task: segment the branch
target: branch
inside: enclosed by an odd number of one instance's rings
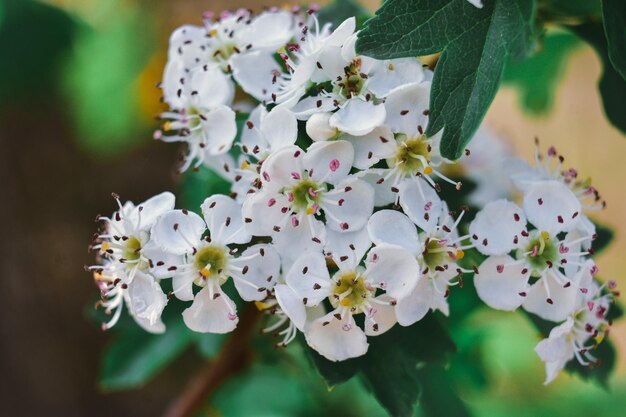
[[[218,356],[213,360],[204,365],[200,370],[188,383],[186,387],[165,413],[163,417],[192,417],[204,404],[206,400],[226,379],[244,369],[249,362],[249,344],[251,335],[256,325],[259,314],[258,310],[248,306],[243,312],[238,326],[223,346]]]

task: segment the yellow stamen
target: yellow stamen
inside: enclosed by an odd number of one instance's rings
[[[350,306],[350,300],[347,298],[343,298],[340,302],[342,306],[346,306],[346,307]]]
[[[211,270],[205,267],[200,272],[203,277],[209,277],[211,274]]]
[[[546,241],[550,239],[550,234],[546,231],[542,231],[541,234],[542,239],[546,240]]]
[[[314,213],[314,209],[311,207],[310,207],[306,209],[306,214],[309,215],[313,214]]]
[[[244,160],[241,165],[241,169],[247,169],[249,165],[249,162],[246,160]]]
[[[265,310],[268,306],[268,304],[259,301],[255,301],[255,305],[258,310],[261,311]]]
[[[108,242],[104,242],[101,247],[102,251],[106,251],[110,247],[110,243]]]
[[[171,122],[167,121],[169,122],[165,122],[163,126],[164,131],[168,131],[171,130]]]
[[[433,171],[432,167],[428,166],[424,168],[424,173],[427,174],[431,174]]]
[[[459,250],[456,251],[456,258],[459,259],[463,259],[464,257],[464,251],[459,249]]]
[[[596,342],[596,344],[598,344],[602,343],[602,342],[604,338],[604,334],[601,334],[595,338]]]
[[[213,29],[209,31],[209,35],[213,37],[214,36],[216,36],[218,32],[217,29]]]
[[[388,69],[391,71],[395,70],[394,69],[394,65],[390,63],[388,66]]]

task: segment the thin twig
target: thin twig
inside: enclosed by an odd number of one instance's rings
[[[203,366],[197,374],[190,380],[185,388],[168,409],[163,417],[192,417],[205,403],[210,394],[218,388],[222,382],[246,367],[249,361],[249,344],[251,335],[256,325],[259,314],[258,310],[248,306],[243,312],[237,327],[224,345],[216,358]]]

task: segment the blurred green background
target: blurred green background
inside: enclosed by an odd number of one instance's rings
[[[118,0],[1,0],[0,9],[0,180],[5,192],[0,209],[3,237],[0,247],[0,371],[2,415],[123,416],[161,415],[203,360],[198,352],[190,350],[142,389],[108,392],[97,383],[100,355],[111,338],[86,318],[85,308],[93,299],[96,291],[82,265],[94,262],[86,247],[95,228],[94,214],[113,211],[112,191],[136,202],[163,190],[176,190],[179,179],[173,172],[179,148],[151,140],[155,114],[160,111],[158,83],[165,60],[168,34],[182,23],[199,24],[202,11],[244,6],[258,9],[268,1]],[[626,238],[624,185],[626,141],[605,121],[594,86],[601,68],[591,49],[567,37],[546,42],[545,47],[561,52],[557,58],[541,58],[534,72],[513,71],[507,75],[510,86],[499,92],[486,122],[523,156],[531,156],[534,135],[556,145],[580,171],[590,174],[610,205],[597,219],[616,228],[617,240],[598,260],[603,276],[624,284]],[[476,416],[623,416],[626,409],[626,365],[620,363],[607,390],[564,374],[554,384],[544,388],[542,365],[532,350],[539,337],[527,320],[519,314],[484,311],[463,318],[455,337],[461,352],[451,363],[453,388]],[[255,343],[267,343],[268,352],[261,354],[264,360],[223,384],[211,400],[211,414],[231,416],[360,415],[386,415],[357,380],[328,392],[319,376],[308,367],[297,344],[276,355],[268,338]],[[443,404],[447,401],[445,388],[435,376],[424,382],[424,390]],[[612,335],[621,357],[626,350],[625,326],[619,323]],[[552,95],[525,81],[531,77],[556,87]],[[377,7],[377,1],[364,1],[370,11]]]

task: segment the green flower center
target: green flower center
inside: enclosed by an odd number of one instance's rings
[[[551,264],[555,264],[558,262],[559,254],[557,244],[557,242],[551,238],[549,233],[545,231],[542,231],[535,234],[535,235],[523,250],[528,264],[532,267],[534,276],[536,276]]]
[[[336,280],[336,285],[333,286],[333,295],[331,298],[331,302],[335,307],[340,305],[351,309],[353,313],[359,313],[363,311],[362,309],[363,305],[367,301],[369,297],[373,295],[373,291],[367,288],[364,278],[355,272],[350,272],[348,273],[342,273]]]
[[[298,210],[305,210],[316,204],[319,204],[321,197],[321,192],[317,183],[316,183],[310,179],[305,179],[298,182],[288,193],[293,197],[292,205]]]
[[[140,259],[141,254],[140,254],[142,246],[140,240],[135,237],[130,236],[125,242],[123,253],[123,258],[129,261],[135,261]]]
[[[411,138],[407,138],[406,135],[401,134],[396,136],[400,143],[395,155],[387,160],[390,167],[397,167],[406,175],[413,175],[419,173],[429,174],[433,171],[429,164],[429,159],[431,148],[425,135]]]
[[[228,259],[227,256],[227,248],[216,245],[208,245],[199,249],[196,253],[194,263],[196,268],[199,272],[198,284],[211,278],[216,278],[223,282],[227,278],[224,274],[224,269],[226,268]]]
[[[336,83],[336,92],[343,97],[348,98],[359,95],[364,85],[364,79],[361,73],[361,59],[356,57],[344,70],[344,77]]]

